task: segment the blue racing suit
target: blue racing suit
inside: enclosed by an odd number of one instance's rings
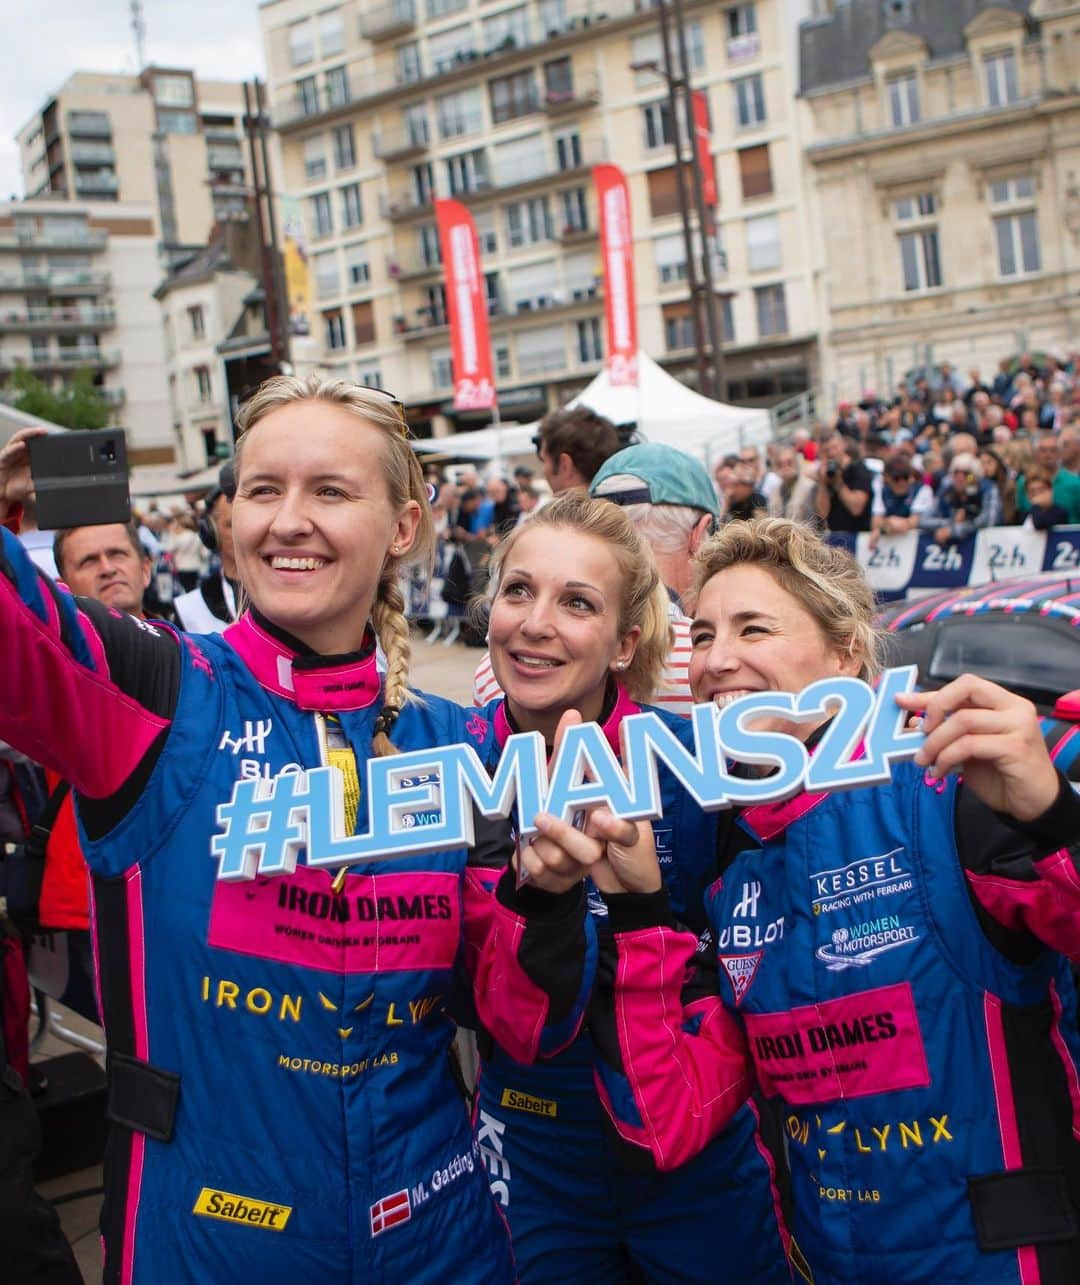
[[[934,1281],[1057,1285],[1080,1280],[1080,1084],[1073,987],[1064,955],[1080,953],[1080,800],[1062,776],[1056,803],[1042,817],[1023,825],[993,813],[953,777],[935,781],[911,762],[894,765],[889,785],[807,795],[717,819],[731,833],[707,905],[715,946],[686,982],[697,943],[669,928],[662,895],[608,899],[615,930],[602,958],[590,1025],[599,1046],[598,1080],[622,1135],[649,1149],[660,1166],[679,1165],[709,1138],[753,1081],[783,1107],[792,1175],[795,1235],[818,1284]],[[684,1020],[681,1030],[669,1020],[681,991]],[[594,1017],[603,995],[607,1021]]]
[[[756,1103],[744,1105],[723,1133],[676,1172],[656,1174],[613,1137],[593,1081],[594,1052],[586,1035],[544,1065],[524,1066],[483,1032],[479,1038],[482,1060],[476,1103],[477,1131],[491,1183],[510,1224],[516,1262],[522,1283],[563,1282],[602,1285],[635,1279],[633,1268],[650,1281],[787,1282],[791,1279],[774,1159],[762,1138]],[[705,927],[703,897],[715,874],[715,825],[666,770],[660,774],[664,816],[653,823],[658,858],[675,916],[697,932]],[[618,754],[620,720],[641,710],[620,687],[611,694],[601,722],[608,741]],[[501,699],[483,710],[500,746],[512,729]],[[690,722],[676,715],[655,711],[686,745],[692,742]],[[606,913],[604,902],[593,889],[589,902],[602,937]]]
[[[0,735],[62,773],[75,786],[83,850],[94,876],[93,917],[109,1057],[109,1135],[103,1225],[106,1282],[164,1285],[250,1280],[260,1285],[381,1280],[511,1282],[515,1276],[506,1228],[490,1192],[449,1056],[454,1031],[445,1000],[466,975],[483,1021],[525,1061],[574,1037],[590,979],[583,893],[552,897],[503,880],[494,899],[462,849],[359,866],[333,891],[329,871],[298,865],[294,875],[220,883],[209,842],[237,778],[272,777],[321,763],[320,719],[333,715],[363,774],[381,694],[373,638],[360,654],[325,661],[249,614],[221,636],[184,637],[61,592],[33,568],[6,531],[0,551]],[[431,695],[403,710],[393,732],[400,749],[470,741],[484,757],[491,731],[483,719]],[[532,899],[545,923],[526,927],[515,907]],[[363,797],[355,815],[358,833],[367,823]],[[488,846],[505,858],[505,837]]]

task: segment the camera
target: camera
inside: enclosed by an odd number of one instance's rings
[[[825,471],[828,482],[835,482],[842,472],[842,466],[840,462],[836,460],[830,460],[826,462]]]

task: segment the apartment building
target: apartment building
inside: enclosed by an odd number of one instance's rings
[[[887,0],[823,0],[826,12],[800,29],[801,93],[806,116],[807,161],[815,196],[825,389],[835,398],[890,390],[907,374],[946,360],[963,369],[978,367],[989,376],[1002,356],[1075,343],[1080,323],[1080,8],[1073,0]]]
[[[170,261],[187,247],[205,246],[216,223],[244,209],[249,190],[250,166],[243,128],[243,88],[240,83],[200,80],[188,69],[148,67],[139,76],[83,72],[73,74],[18,133],[25,191],[30,198],[49,194],[58,199],[131,202],[152,206],[164,257]]]
[[[282,188],[303,205],[305,248],[312,278],[311,345],[320,364],[399,393],[418,432],[467,426],[476,416],[453,414],[447,310],[432,201],[449,195],[467,202],[476,221],[485,276],[496,377],[504,417],[535,417],[579,391],[603,365],[604,323],[597,211],[589,168],[602,160],[621,165],[631,185],[639,337],[644,349],[689,383],[695,368],[684,245],[673,163],[672,124],[664,79],[647,65],[662,59],[656,11],[647,0],[399,0],[385,5],[267,0],[260,7]],[[763,403],[810,386],[816,375],[814,299],[795,123],[794,31],[810,4],[787,0],[719,4],[683,0],[691,82],[708,95],[719,189],[717,279],[726,326],[725,365],[732,400]]]
[[[112,411],[114,422],[128,429],[129,458],[133,465],[167,463],[173,460],[164,372],[165,357],[159,313],[152,293],[160,277],[157,228],[153,206],[44,198],[0,205],[0,384],[18,367],[27,367],[53,387],[70,379],[75,370],[88,367]]]

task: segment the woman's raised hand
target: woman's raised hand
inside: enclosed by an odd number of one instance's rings
[[[1055,802],[1059,787],[1058,776],[1047,751],[1033,703],[988,680],[967,673],[937,691],[897,695],[897,703],[905,710],[921,714],[926,739],[915,759],[937,778],[952,772],[962,773],[965,782],[987,806],[1025,822],[1037,818]]]

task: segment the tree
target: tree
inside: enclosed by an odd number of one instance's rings
[[[108,426],[110,407],[93,382],[93,376],[90,368],[81,368],[75,372],[70,384],[55,393],[40,378],[24,367],[17,367],[9,378],[7,388],[15,393],[13,404],[15,409],[58,425],[72,429],[98,429]]]

